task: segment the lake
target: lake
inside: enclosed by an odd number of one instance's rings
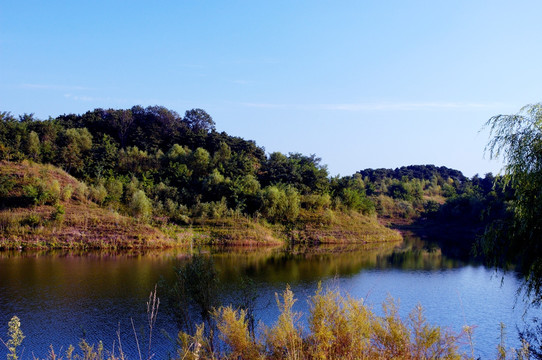
[[[458,332],[466,325],[474,326],[474,354],[483,358],[494,358],[501,334],[500,323],[506,324],[507,346],[519,347],[516,327],[521,328],[538,310],[526,307],[521,298],[516,296],[520,281],[516,274],[499,272],[447,255],[437,245],[429,245],[414,237],[408,237],[403,243],[356,246],[280,249],[252,249],[232,250],[206,249],[202,251],[212,257],[219,273],[221,301],[227,302],[235,298],[243,276],[252,279],[259,295],[257,303],[257,319],[271,326],[279,315],[274,298],[289,284],[298,300],[295,309],[306,314],[308,310],[308,297],[314,293],[320,280],[324,287],[336,288],[356,298],[363,298],[380,315],[381,303],[390,297],[399,302],[401,316],[406,316],[418,303],[423,306],[428,321]],[[0,252],[0,338],[7,341],[7,323],[14,314],[20,318],[25,338],[23,359],[46,356],[50,345],[58,352],[64,352],[70,344],[77,345],[82,337],[92,344],[103,339],[105,349],[117,348],[119,336],[124,351],[132,359],[138,358],[134,335],[135,329],[142,343],[146,326],[146,304],[150,292],[159,281],[169,286],[174,278],[174,268],[189,258],[182,250],[139,253],[94,252],[82,254],[70,252]],[[163,359],[174,353],[174,340],[177,330],[171,309],[162,300],[153,337],[152,348],[156,359]],[[0,358],[6,358],[5,348],[0,348]],[[465,344],[464,351],[470,353],[471,346]],[[166,290],[159,288],[158,297]]]

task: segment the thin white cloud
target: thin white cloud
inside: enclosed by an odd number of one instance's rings
[[[333,110],[356,111],[390,111],[399,110],[403,111],[416,110],[451,109],[462,110],[475,109],[492,108],[502,106],[500,103],[475,103],[453,102],[379,102],[375,103],[357,103],[335,104],[326,104],[322,105],[322,109]]]
[[[236,79],[238,80],[233,80],[232,83],[237,84],[244,85],[248,85],[253,83],[253,81],[248,80]]]
[[[258,103],[244,102],[239,104],[246,107],[283,109],[312,110],[321,110],[344,111],[358,112],[363,111],[404,111],[427,110],[461,110],[484,109],[498,108],[506,105],[501,103],[479,103],[457,102],[378,102],[356,103],[328,104],[288,104]]]
[[[136,99],[108,97],[96,97],[84,95],[75,95],[67,92],[64,96],[66,98],[74,101],[85,102],[91,102],[98,103],[102,106],[113,106],[110,104],[114,104],[122,106],[127,106],[140,105],[144,106],[155,105],[162,105],[168,102],[163,100],[152,98],[143,99],[143,98]]]
[[[97,98],[89,96],[84,96],[68,94],[64,94],[64,97],[69,99],[77,101],[92,102],[101,101],[105,101],[105,99],[101,98]]]
[[[58,85],[54,84],[34,84],[24,83],[20,85],[20,87],[26,89],[49,90],[61,90],[65,91],[84,90],[90,90],[90,88],[81,86]]]
[[[178,64],[179,67],[184,68],[201,69],[202,69],[206,66],[199,64],[192,64],[186,63],[185,63]]]
[[[245,107],[262,108],[284,108],[282,109],[290,108],[294,108],[298,107],[296,105],[280,104],[264,103],[259,103],[243,102],[238,104]]]

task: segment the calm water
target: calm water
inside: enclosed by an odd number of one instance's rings
[[[418,303],[423,306],[429,322],[458,331],[465,325],[475,325],[474,342],[475,355],[485,358],[494,358],[496,345],[500,337],[500,322],[507,324],[507,346],[518,346],[516,327],[522,328],[525,321],[540,311],[532,308],[526,312],[526,305],[515,295],[520,281],[511,273],[503,274],[447,257],[437,248],[429,248],[418,240],[411,239],[402,244],[385,244],[370,248],[319,248],[316,252],[306,253],[299,249],[287,252],[277,249],[237,252],[209,251],[221,276],[221,296],[224,302],[234,298],[242,275],[253,279],[259,293],[257,318],[270,325],[275,321],[278,313],[274,300],[274,292],[282,292],[289,283],[298,300],[296,310],[307,313],[307,298],[314,293],[319,281],[325,286],[335,287],[357,298],[363,298],[380,314],[380,305],[389,295],[400,302],[400,313],[405,317]],[[121,254],[95,253],[82,256],[74,253],[0,253],[0,338],[6,340],[7,323],[14,314],[20,318],[25,336],[23,358],[45,357],[51,343],[57,353],[84,338],[91,343],[103,340],[106,350],[118,346],[119,334],[123,350],[133,359],[138,358],[131,319],[141,341],[146,330],[146,303],[150,292],[160,279],[167,284],[173,281],[175,266],[187,260],[187,256],[178,251],[141,254]],[[156,359],[163,359],[175,351],[173,341],[177,331],[171,312],[162,301],[153,338],[153,350]],[[5,349],[0,348],[0,358],[5,358]]]

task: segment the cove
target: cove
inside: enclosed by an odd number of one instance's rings
[[[474,327],[473,345],[474,355],[483,358],[495,358],[497,345],[500,339],[500,322],[507,326],[507,347],[519,347],[516,328],[520,328],[539,311],[527,306],[516,292],[522,280],[515,274],[498,272],[456,257],[447,257],[438,246],[410,237],[402,243],[384,243],[371,246],[353,246],[277,249],[201,249],[202,254],[212,257],[219,274],[221,301],[225,303],[234,301],[242,276],[252,279],[259,295],[257,302],[257,319],[270,326],[279,315],[274,299],[289,283],[297,299],[295,310],[306,314],[308,310],[308,297],[314,294],[319,282],[325,287],[335,288],[356,298],[363,298],[379,314],[383,302],[390,296],[399,303],[400,314],[405,318],[417,304],[423,305],[428,322],[459,331],[466,325]],[[84,253],[64,252],[0,252],[0,338],[6,339],[8,321],[14,314],[20,318],[25,337],[23,359],[44,358],[51,344],[56,352],[65,351],[70,344],[76,346],[82,337],[92,344],[102,340],[106,350],[118,345],[119,334],[123,349],[130,359],[138,358],[134,335],[134,328],[142,342],[146,328],[145,302],[157,283],[171,284],[174,278],[173,268],[191,258],[185,251],[174,250],[161,252],[129,253],[99,252]],[[165,359],[174,355],[177,327],[171,310],[163,300],[160,308],[153,338],[154,359]],[[5,348],[0,348],[0,357],[6,357]],[[471,346],[466,343],[464,351],[470,354]]]

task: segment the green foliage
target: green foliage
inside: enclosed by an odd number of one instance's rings
[[[493,222],[480,244],[479,248],[488,258],[493,265],[506,267],[511,264],[517,264],[526,277],[527,290],[534,296],[535,301],[541,302],[542,298],[542,251],[540,245],[542,234],[542,176],[542,103],[523,107],[517,115],[500,115],[492,117],[485,125],[490,128],[491,139],[486,149],[492,158],[502,157],[505,163],[504,172],[505,185],[509,186],[513,192],[513,197],[509,204],[509,216]]]
[[[51,220],[57,222],[57,223],[61,223],[64,220],[65,210],[64,206],[60,204],[58,204],[54,206],[54,210],[52,214],[51,215]]]
[[[62,189],[58,197],[65,201],[72,197],[82,203],[89,198],[122,214],[129,214],[148,220],[152,211],[156,223],[174,222],[178,224],[190,224],[232,216],[263,217],[273,224],[299,229],[307,224],[298,216],[301,209],[316,213],[330,209],[339,212],[389,216],[391,221],[402,219],[413,220],[424,215],[428,197],[435,201],[430,211],[444,216],[445,212],[435,211],[434,206],[443,202],[445,197],[451,201],[448,209],[454,208],[452,203],[468,189],[470,181],[456,170],[431,165],[411,166],[394,169],[367,169],[350,176],[330,178],[327,168],[316,155],[271,153],[267,157],[264,150],[251,141],[217,132],[213,118],[202,109],[193,109],[186,112],[184,118],[177,113],[160,106],[135,106],[129,109],[96,109],[81,115],[69,114],[41,121],[30,115],[24,115],[18,120],[8,113],[0,115],[0,156],[11,161],[25,159],[48,162],[61,167],[92,186],[81,185],[73,189]],[[58,200],[48,200],[36,183],[30,183],[26,192],[9,188],[9,181],[3,189],[0,178],[0,192],[11,193],[4,203],[9,206],[25,201],[39,204],[54,203]],[[472,179],[482,188],[480,204],[499,204],[485,200],[491,190],[485,188],[485,179]],[[150,206],[138,207],[133,197],[141,189],[149,201],[137,201]]]
[[[60,186],[58,181],[54,180],[48,184],[42,180],[38,178],[32,178],[29,184],[23,187],[23,191],[28,201],[29,201],[35,205],[54,204],[59,201],[60,195]]]
[[[39,135],[34,131],[30,131],[30,132],[27,139],[26,146],[26,152],[31,159],[35,161],[38,161],[40,157],[40,144]]]
[[[6,175],[0,175],[0,197],[6,197],[14,187],[16,183],[12,176]]]
[[[105,188],[107,195],[106,202],[109,203],[117,203],[121,201],[123,193],[124,187],[123,182],[120,180],[113,178],[115,177],[111,177],[106,180],[105,184]]]
[[[203,148],[199,147],[192,153],[189,161],[190,167],[193,171],[195,176],[201,177],[207,174],[209,169],[210,163],[211,158],[209,152]]]
[[[303,208],[316,211],[320,210],[327,209],[331,206],[331,196],[328,194],[318,195],[320,194],[311,194],[309,195],[303,195],[301,198],[301,205]]]
[[[73,193],[73,197],[77,200],[81,202],[83,202],[87,200],[89,195],[89,191],[88,187],[84,182],[80,182],[75,188]]]
[[[148,220],[152,213],[152,205],[150,201],[147,197],[144,191],[138,189],[133,195],[130,204],[130,209],[133,215],[138,218],[144,220]]]
[[[274,222],[294,222],[299,214],[300,206],[300,197],[295,188],[288,186],[284,187],[272,186],[268,186],[261,192],[262,204],[262,212],[267,219]]]
[[[73,187],[70,185],[66,185],[62,190],[60,194],[60,199],[63,201],[69,201],[71,198],[73,194]]]
[[[344,188],[341,193],[340,197],[342,206],[343,204],[348,209],[352,209],[360,212],[367,215],[373,214],[375,211],[375,207],[371,200],[366,197],[364,193],[351,188]]]
[[[89,199],[98,204],[103,204],[108,194],[108,193],[104,185],[100,183],[94,186],[91,186],[89,190]]]
[[[87,158],[92,147],[92,136],[87,128],[68,128],[64,134],[64,141],[60,155],[61,163],[67,172],[72,172],[76,174],[83,174],[84,172],[85,161]]]
[[[30,227],[31,228],[36,228],[41,225],[42,221],[42,218],[37,214],[29,214],[21,221],[21,225],[25,225]]]

